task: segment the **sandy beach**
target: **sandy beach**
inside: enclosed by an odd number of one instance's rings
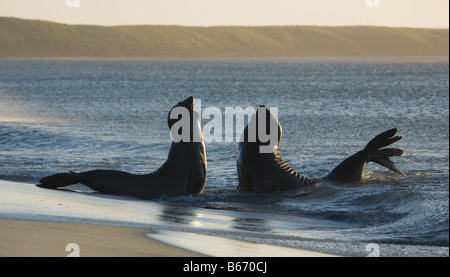
[[[69,255],[75,255],[79,254],[80,257],[200,257],[201,255],[194,252],[162,243],[148,238],[143,235],[152,231],[147,229],[96,225],[42,222],[7,220],[0,220],[0,256],[5,257],[65,257]],[[75,249],[70,247],[66,248],[71,243],[77,243],[79,252]]]
[[[65,257],[69,255],[84,257],[200,257],[204,256],[217,257],[322,257],[332,256],[323,253],[265,244],[248,242],[181,231],[170,231],[159,228],[163,222],[160,218],[167,217],[157,203],[124,199],[117,197],[64,191],[41,189],[30,184],[0,180],[0,257]],[[153,212],[144,213],[145,208]]]

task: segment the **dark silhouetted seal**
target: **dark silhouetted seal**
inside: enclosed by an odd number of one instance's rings
[[[206,153],[201,130],[199,114],[194,110],[194,101],[193,97],[189,97],[172,108],[168,116],[168,124],[171,131],[172,143],[166,162],[157,170],[153,173],[141,175],[133,174],[116,170],[95,170],[78,173],[71,172],[67,173],[60,173],[43,178],[37,186],[41,187],[54,189],[78,183],[85,185],[94,190],[103,193],[129,195],[145,199],[155,198],[163,195],[172,196],[178,196],[201,193],[205,185],[207,170],[207,166]]]
[[[237,170],[239,182],[239,188],[246,191],[257,191],[266,192],[281,191],[306,187],[311,186],[320,179],[310,179],[303,176],[291,168],[281,157],[278,147],[280,143],[282,134],[282,129],[280,123],[265,106],[260,106],[257,111],[252,117],[245,129],[240,140],[237,159]],[[369,162],[375,162],[392,170],[399,174],[405,176],[403,172],[396,167],[389,159],[390,157],[399,156],[404,152],[400,149],[388,148],[383,148],[401,139],[401,137],[394,136],[398,129],[394,128],[380,134],[370,141],[364,149],[346,159],[341,163],[325,177],[322,180],[344,183],[361,182],[365,166]]]

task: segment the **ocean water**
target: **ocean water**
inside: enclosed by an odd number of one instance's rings
[[[319,184],[309,189],[268,194],[242,192],[236,189],[238,184],[236,169],[237,142],[225,142],[225,125],[222,140],[206,143],[208,174],[204,192],[200,195],[177,197],[161,197],[150,202],[166,206],[165,219],[158,222],[162,229],[181,230],[244,240],[312,250],[341,255],[364,256],[369,254],[365,247],[370,243],[378,244],[380,256],[449,256],[449,57],[422,58],[348,58],[204,59],[161,59],[131,60],[83,59],[0,59],[0,179],[36,184],[40,178],[57,172],[114,169],[137,173],[147,173],[156,170],[166,159],[171,144],[166,114],[173,105],[191,95],[201,102],[202,110],[208,107],[217,107],[224,113],[226,107],[257,107],[262,104],[278,108],[278,118],[284,130],[279,153],[298,172],[310,178],[323,177],[342,160],[363,148],[370,139],[385,130],[396,127],[403,139],[394,145],[404,150],[404,155],[393,159],[396,165],[407,174],[405,178],[375,164],[368,164],[362,183],[345,185]],[[123,196],[129,205],[142,206],[142,200]],[[71,188],[81,193],[95,194],[84,186],[78,185]],[[208,123],[211,119],[204,118],[202,124]],[[226,220],[217,220],[223,215]]]

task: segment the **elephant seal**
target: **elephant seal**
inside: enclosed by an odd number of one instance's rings
[[[294,170],[282,159],[278,148],[281,140],[282,130],[280,123],[265,106],[260,106],[257,111],[252,117],[244,130],[240,140],[237,158],[237,170],[240,189],[246,191],[256,191],[265,192],[282,191],[301,188],[310,186],[316,183],[318,179],[310,179],[303,176]],[[365,166],[370,161],[375,162],[392,170],[401,175],[406,176],[389,159],[390,157],[399,156],[404,152],[400,149],[382,148],[395,142],[401,139],[401,137],[394,136],[398,129],[394,128],[379,135],[370,141],[364,149],[346,159],[327,175],[323,180],[342,183],[361,182]],[[267,136],[267,130],[274,130],[269,128],[271,125],[277,127],[277,140],[272,143],[266,139],[262,140],[260,138],[261,133],[265,134],[259,130],[263,127]],[[261,146],[268,147],[274,151],[264,153],[261,151]]]
[[[157,198],[163,195],[172,196],[178,196],[201,193],[205,185],[207,170],[206,152],[200,125],[200,115],[194,110],[194,99],[192,96],[179,103],[170,110],[168,117],[168,125],[171,131],[172,143],[166,162],[157,170],[151,174],[138,175],[116,170],[95,170],[78,173],[71,172],[67,173],[60,173],[43,178],[39,182],[36,186],[54,189],[74,184],[81,183],[96,191],[103,193],[127,195],[145,199]],[[175,137],[179,138],[181,134],[188,135],[182,139],[174,140]],[[186,112],[184,113],[174,113],[175,110]],[[174,128],[177,124],[178,129]],[[187,124],[179,124],[183,122]]]

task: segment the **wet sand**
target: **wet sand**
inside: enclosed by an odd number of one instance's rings
[[[64,257],[68,256],[91,257],[205,257],[205,255],[176,246],[177,243],[184,244],[179,235],[175,235],[172,239],[167,240],[167,244],[151,238],[154,233],[151,229],[112,226],[34,221],[0,220],[0,257]],[[245,251],[241,253],[226,249],[224,242],[241,250],[254,251],[252,256],[274,256],[319,257],[327,257],[328,255],[316,252],[252,243],[213,237],[204,238],[200,235],[193,235],[197,243],[219,244],[224,251],[217,250],[212,252],[206,248],[199,247],[201,253],[205,251],[213,256],[242,256],[235,253],[245,254]]]
[[[81,224],[25,221],[7,220],[0,220],[0,256],[5,257],[63,257],[76,254],[77,250],[69,247],[67,252],[65,247],[71,243],[76,243],[79,248],[79,257],[198,257],[202,255],[187,250],[162,243],[145,237],[145,233],[152,233],[149,229]]]

